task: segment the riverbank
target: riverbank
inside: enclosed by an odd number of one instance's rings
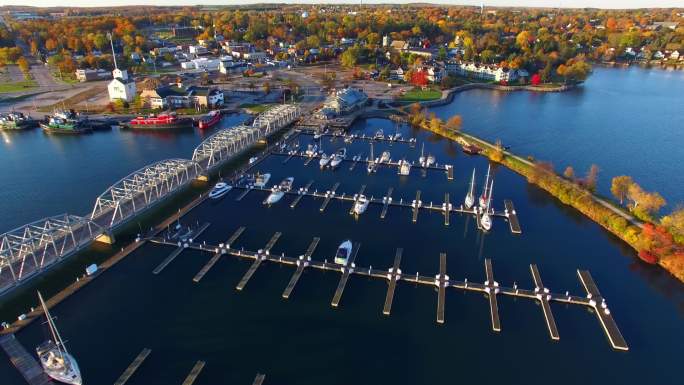
[[[419,124],[421,128],[454,141],[462,145],[474,144],[482,148],[481,154],[523,176],[531,183],[541,188],[565,204],[574,208],[625,242],[640,255],[644,252],[644,243],[652,240],[645,240],[645,224],[635,217],[576,183],[561,176],[541,163],[525,159],[485,140],[461,132],[449,131],[443,127],[438,130],[434,129],[428,122],[424,121]],[[662,267],[678,279],[684,283],[684,259],[680,253],[672,253],[665,255],[658,255],[656,263]]]

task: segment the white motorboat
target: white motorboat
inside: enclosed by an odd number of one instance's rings
[[[401,162],[400,160],[399,170],[399,174],[402,175],[409,175],[410,173],[411,164],[407,161],[406,160],[402,160]]]
[[[488,168],[482,193],[479,198],[479,205],[480,207],[484,207],[487,203],[488,197],[488,192],[487,190],[489,186],[490,180],[490,171],[491,165],[488,165]]]
[[[274,186],[270,195],[265,199],[265,204],[271,205],[276,203],[281,200],[285,193],[291,190],[293,184],[294,178],[292,177],[288,177],[283,180],[278,186]]]
[[[493,179],[489,189],[489,195],[480,220],[482,227],[485,231],[489,231],[492,227],[492,219],[490,213],[490,208],[492,196],[493,186]]]
[[[475,202],[474,192],[475,186],[475,169],[473,169],[473,171],[472,175],[468,192],[465,198],[464,204],[467,209],[471,209],[473,206]]]
[[[376,167],[375,160],[373,150],[373,144],[371,141],[370,148],[370,156],[368,159],[367,172],[370,173],[374,172],[375,170],[375,165]]]
[[[209,194],[209,198],[214,199],[218,199],[220,198],[229,192],[232,188],[233,187],[224,182],[218,182],[210,192]]]
[[[346,240],[340,244],[334,259],[334,263],[342,265],[347,265],[348,261],[351,256],[353,245],[350,240]]]
[[[340,148],[335,154],[330,162],[330,166],[333,168],[337,167],[346,157],[346,148]]]
[[[381,156],[379,163],[387,163],[390,161],[391,155],[389,151],[384,151]]]
[[[36,348],[37,355],[45,373],[51,378],[62,383],[74,385],[82,385],[82,379],[79,367],[74,357],[68,352],[45,303],[39,291],[38,296],[49,326],[50,331],[53,339],[46,341]]]
[[[327,154],[323,153],[320,158],[319,163],[320,167],[323,168],[327,166],[330,162],[332,158],[331,156],[330,158]]]
[[[374,138],[375,139],[379,140],[384,139],[384,133],[382,129],[380,129],[375,133]]]
[[[363,214],[366,210],[369,204],[369,200],[368,199],[365,195],[362,194],[357,197],[354,207],[353,212],[357,215]]]
[[[264,188],[268,183],[270,179],[271,175],[270,173],[265,173],[263,174],[257,174],[256,178],[255,179],[254,186],[258,188]]]

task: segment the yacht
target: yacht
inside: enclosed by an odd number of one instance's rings
[[[399,174],[402,175],[409,175],[411,166],[409,162],[405,160],[403,160],[399,162]]]
[[[391,155],[389,151],[384,151],[381,156],[379,163],[388,163],[390,160]]]
[[[488,168],[482,193],[479,198],[479,205],[480,207],[484,207],[487,203],[488,195],[487,189],[489,185],[490,181],[490,171],[491,165],[488,165]]]
[[[349,258],[350,258],[353,246],[351,240],[346,240],[340,244],[334,259],[334,263],[342,265],[347,265]]]
[[[475,169],[473,169],[473,171],[472,175],[468,192],[465,198],[464,204],[467,209],[471,209],[473,206],[475,202],[474,192],[475,178]]]
[[[212,199],[216,199],[220,198],[229,192],[232,188],[233,187],[224,182],[218,182],[210,192],[208,197]]]
[[[320,158],[319,163],[320,167],[323,168],[327,166],[330,162],[332,158],[333,157],[329,157],[327,154],[323,153]]]
[[[74,357],[68,352],[64,343],[59,333],[40,292],[38,292],[38,296],[50,329],[52,340],[48,340],[44,342],[36,348],[37,355],[45,373],[51,378],[62,383],[74,385],[82,385],[82,380],[80,370]]]
[[[384,139],[384,133],[382,129],[380,129],[377,131],[376,132],[374,136],[374,140],[375,139],[381,140]]]
[[[368,199],[365,195],[361,194],[357,198],[353,209],[354,213],[358,215],[363,214],[366,210],[369,204],[369,200]]]
[[[263,188],[266,186],[270,179],[271,175],[270,173],[265,173],[263,174],[257,174],[256,178],[255,179],[254,186],[259,188]]]
[[[333,168],[337,167],[346,157],[346,148],[341,148],[335,153],[330,162],[330,166]]]
[[[490,213],[490,207],[492,195],[493,187],[493,179],[489,189],[489,195],[487,199],[486,206],[484,207],[484,211],[482,215],[480,220],[482,227],[485,231],[489,231],[492,227],[492,219]]]
[[[292,187],[294,179],[293,177],[288,177],[283,180],[278,186],[274,186],[271,193],[265,201],[266,204],[271,205],[278,202],[284,196],[286,192],[290,191]]]

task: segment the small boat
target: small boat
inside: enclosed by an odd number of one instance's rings
[[[283,180],[278,186],[274,186],[270,195],[265,199],[265,204],[271,205],[276,203],[281,200],[285,193],[291,190],[293,184],[294,178],[292,177],[288,177]]]
[[[0,114],[0,130],[21,130],[26,129],[32,126],[34,121],[27,115],[20,112],[11,112],[9,113]]]
[[[322,135],[321,131],[316,131],[316,132],[313,137],[315,140],[316,138],[316,140],[321,138],[322,136]]]
[[[488,196],[486,205],[484,208],[483,213],[480,220],[482,227],[485,231],[489,231],[492,227],[492,219],[489,211],[490,209],[491,199],[492,195],[491,193],[493,189],[493,179],[492,181],[489,190],[489,196]]]
[[[126,123],[123,123],[122,126],[129,129],[144,130],[176,129],[186,127],[191,127],[192,120],[189,118],[179,118],[175,113],[171,112],[172,113],[164,113],[157,115],[152,114],[147,116],[139,116]]]
[[[258,157],[251,157],[249,160],[249,164],[251,164],[255,163],[258,159]]]
[[[346,148],[341,148],[336,152],[332,158],[330,165],[333,168],[337,167],[346,157]]]
[[[390,159],[391,155],[389,151],[384,151],[381,156],[379,163],[386,163],[390,161]]]
[[[405,160],[403,160],[398,163],[400,163],[399,168],[399,174],[401,175],[405,175],[405,176],[410,174],[410,170],[411,166],[409,162]]]
[[[344,265],[346,266],[350,257],[352,252],[353,246],[352,242],[350,240],[346,240],[340,244],[337,250],[334,260],[336,264]]]
[[[462,149],[464,153],[472,155],[477,155],[481,153],[483,149],[476,145],[472,144],[467,144],[462,146]]]
[[[207,129],[212,127],[218,123],[221,119],[222,114],[220,110],[213,110],[206,115],[200,118],[198,122],[198,127],[201,129]]]
[[[353,135],[350,134],[350,135],[345,136],[344,138],[344,142],[347,143],[352,143],[353,139]]]
[[[366,210],[369,204],[369,200],[368,199],[365,195],[362,194],[357,197],[354,207],[353,212],[357,215],[363,214]]]
[[[398,132],[396,133],[395,134],[393,138],[394,141],[400,140],[402,138],[402,134]]]
[[[82,385],[82,379],[79,367],[74,357],[68,351],[54,322],[40,292],[38,292],[38,297],[49,327],[52,339],[44,342],[40,345],[36,347],[36,352],[45,373],[51,378],[62,383],[74,385]]]
[[[270,173],[265,173],[263,174],[257,174],[256,178],[255,179],[254,186],[259,188],[263,188],[266,186],[270,179],[271,175]]]
[[[423,142],[421,149],[421,154],[418,161],[419,165],[423,166],[425,162],[426,159],[424,155],[424,144]]]
[[[233,187],[224,182],[218,182],[210,192],[209,194],[209,198],[214,199],[218,199],[222,197],[229,192],[232,188]]]
[[[426,160],[425,167],[428,167],[432,166],[435,162],[435,157],[431,154],[429,154]]]
[[[327,154],[323,153],[320,158],[319,163],[320,167],[323,168],[327,166],[330,162],[332,157],[329,157]]]
[[[472,178],[471,176],[470,186],[464,202],[465,206],[467,209],[471,209],[473,206],[475,202],[474,192],[475,184],[475,169],[473,169]]]
[[[72,108],[71,110],[57,111],[51,116],[48,116],[46,122],[41,122],[40,126],[46,133],[63,134],[81,134],[89,132],[93,129],[86,125],[84,120],[80,118]]]
[[[483,186],[484,186],[482,193],[479,198],[479,205],[480,207],[484,207],[487,203],[488,197],[488,192],[487,190],[489,186],[490,180],[490,171],[491,165],[488,165],[488,168],[484,184]]]
[[[184,240],[190,237],[193,232],[190,226],[186,227],[177,222],[176,226],[172,230],[170,229],[167,231],[169,239],[178,240]]]
[[[384,138],[384,133],[382,129],[377,130],[374,136],[374,139],[379,140],[385,139]]]

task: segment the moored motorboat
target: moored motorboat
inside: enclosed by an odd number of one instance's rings
[[[0,130],[21,130],[29,128],[35,123],[29,116],[24,114],[20,112],[16,112],[12,111],[12,112],[0,114]]]
[[[201,129],[206,129],[210,128],[215,125],[221,120],[222,114],[220,110],[213,110],[198,120],[198,127]]]
[[[54,324],[54,320],[50,314],[41,294],[38,292],[39,300],[48,324],[52,339],[44,342],[36,347],[36,352],[45,373],[51,378],[62,383],[74,385],[82,385],[82,379],[79,367],[74,357],[68,352],[59,332]]]
[[[323,153],[320,158],[319,163],[320,167],[323,168],[327,166],[330,162],[332,157],[329,157],[327,154]]]
[[[335,153],[330,162],[330,166],[333,168],[337,167],[346,157],[346,148],[341,148]]]
[[[404,160],[403,160],[399,162],[399,174],[405,176],[410,174],[410,171],[411,165],[408,161]]]
[[[382,129],[377,130],[374,136],[374,139],[379,140],[385,139],[384,138],[384,133]]]
[[[256,178],[255,179],[254,186],[259,188],[263,188],[266,186],[270,179],[271,175],[270,173],[265,173],[263,174],[257,174]]]
[[[353,246],[352,242],[350,240],[346,240],[340,244],[337,250],[334,260],[336,264],[344,265],[346,266],[348,262],[352,252]]]
[[[62,111],[58,110],[52,115],[47,117],[46,122],[41,122],[40,126],[46,133],[63,134],[81,134],[89,132],[92,130],[74,110],[66,110]]]
[[[278,186],[274,186],[270,195],[265,199],[265,204],[271,205],[278,202],[284,196],[286,192],[290,191],[292,187],[294,179],[293,177],[288,177],[283,180]]]
[[[371,141],[370,148],[370,157],[368,158],[367,171],[369,173],[375,172],[376,162],[374,157],[373,148],[373,144]]]
[[[218,199],[222,197],[229,192],[232,188],[233,187],[224,182],[218,182],[210,192],[209,194],[209,198],[214,199]]]
[[[387,163],[390,161],[391,157],[391,155],[389,151],[384,151],[381,156],[380,159],[379,163]]]
[[[356,199],[356,201],[353,210],[356,215],[358,215],[363,214],[366,210],[369,204],[369,200],[368,199],[365,195],[361,194]]]

